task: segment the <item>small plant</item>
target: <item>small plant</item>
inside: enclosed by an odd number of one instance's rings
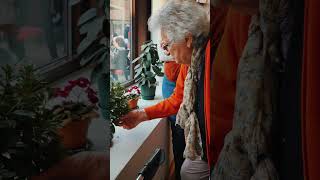
[[[124,94],[127,98],[128,100],[132,99],[136,99],[140,97],[141,93],[141,90],[137,87],[139,86],[134,86],[130,87],[129,89],[127,89],[125,94]]]
[[[135,59],[132,63],[138,62],[138,65],[135,66],[135,81],[138,82],[142,92],[141,95],[142,95],[142,99],[149,100],[150,100],[154,99],[157,83],[155,76],[163,76],[164,74],[161,70],[162,63],[159,59],[158,53],[157,50],[157,46],[155,43],[154,45],[152,41],[146,41],[141,47],[141,53],[139,57]]]
[[[47,108],[48,96],[46,89],[46,83],[38,79],[33,66],[24,66],[16,72],[13,67],[8,65],[1,68],[0,77],[0,158],[0,179],[25,179],[40,173],[53,165],[64,157],[65,153],[60,142],[57,130],[60,126],[63,118],[55,114]]]
[[[151,41],[146,41],[141,47],[141,53],[139,57],[135,59],[132,63],[134,63],[138,61],[139,63],[135,68],[136,72],[135,79],[139,84],[141,86],[146,85],[149,87],[156,87],[156,79],[155,77],[156,75],[161,77],[165,74],[161,71],[161,67],[163,63],[159,60],[159,58],[157,50],[157,45],[155,44]]]
[[[109,108],[108,108],[110,111],[110,133],[111,136],[110,141],[110,145],[115,131],[115,127],[114,127],[117,123],[118,119],[129,112],[130,111],[127,101],[128,103],[128,100],[126,96],[124,95],[126,91],[124,87],[119,83],[116,83],[112,82],[111,84],[110,95],[110,99]]]
[[[91,113],[97,111],[97,105],[98,101],[97,92],[93,90],[90,86],[90,81],[85,78],[81,77],[75,80],[70,80],[67,85],[62,88],[55,88],[53,96],[58,104],[53,107],[54,113],[58,114],[62,117],[68,121],[63,123],[65,125],[71,121],[87,119],[91,114],[93,118],[94,117],[98,117],[96,113]]]

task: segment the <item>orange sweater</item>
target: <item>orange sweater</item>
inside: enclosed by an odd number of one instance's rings
[[[179,75],[180,69],[181,64],[177,64],[177,63],[173,61],[169,61],[164,63],[164,74],[167,76],[168,80],[173,81],[171,82],[176,82]]]
[[[176,86],[173,93],[170,97],[159,103],[155,105],[145,108],[145,111],[149,119],[161,118],[166,117],[177,114],[178,111],[181,103],[182,103],[183,97],[184,83],[188,70],[189,66],[185,65],[181,65],[179,74],[176,82]]]

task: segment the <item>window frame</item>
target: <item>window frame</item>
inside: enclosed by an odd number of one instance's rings
[[[140,52],[140,47],[143,43],[149,39],[150,39],[150,33],[148,30],[147,22],[149,17],[151,14],[151,0],[130,0],[131,5],[131,43],[131,48],[132,50],[130,51],[131,61],[138,57],[138,56]],[[122,84],[126,87],[130,86],[136,83],[134,76],[135,75],[134,70],[135,64],[130,63],[130,80],[123,83]]]
[[[66,55],[62,57],[57,59],[53,62],[36,68],[37,72],[41,77],[44,80],[49,83],[56,81],[72,73],[89,67],[81,67],[77,54],[76,50],[78,45],[79,45],[81,40],[81,36],[77,27],[78,21],[81,16],[81,10],[83,9],[82,4],[83,6],[84,1],[80,1],[70,7],[69,2],[72,0],[66,0],[64,6],[67,12],[67,17],[63,17],[66,22],[67,26],[66,25],[67,31],[64,37],[66,37],[65,41],[68,50]],[[100,0],[89,0],[88,2],[90,7],[96,7]]]
[[[54,62],[48,64],[37,68],[37,72],[41,75],[42,79],[46,80],[48,82],[52,82],[60,79],[67,75],[80,70],[89,67],[81,67],[79,63],[79,59],[77,57],[77,53],[73,50],[79,45],[81,37],[77,28],[77,22],[81,15],[81,6],[82,0],[78,3],[71,6],[68,5],[70,0],[66,1],[67,14],[67,18],[66,23],[68,28],[66,36],[66,41],[68,48],[67,55]],[[150,32],[148,30],[147,21],[152,12],[151,0],[130,0],[131,12],[131,47],[131,61],[139,55],[140,51],[140,47],[143,43],[151,38]],[[123,83],[122,84],[126,87],[130,86],[136,83],[134,79],[134,70],[135,64],[130,64],[130,80]],[[98,0],[89,0],[90,7],[94,7],[98,4]]]

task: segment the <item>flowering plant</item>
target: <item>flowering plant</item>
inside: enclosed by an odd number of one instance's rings
[[[140,97],[141,93],[141,90],[136,86],[132,86],[131,88],[127,89],[125,94],[124,94],[129,100],[132,99],[138,99],[136,98]]]
[[[97,92],[90,87],[90,81],[86,78],[81,77],[75,80],[70,80],[67,85],[62,88],[54,88],[53,96],[58,103],[57,105],[54,105],[53,110],[56,114],[62,114],[64,119],[69,119],[69,121],[74,120],[78,120],[85,119],[93,115],[97,116],[97,112],[96,114],[98,100],[97,96]]]

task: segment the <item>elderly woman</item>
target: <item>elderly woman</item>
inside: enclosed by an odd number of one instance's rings
[[[119,123],[123,128],[130,129],[135,127],[141,122],[157,118],[166,117],[177,113],[177,125],[184,129],[186,145],[184,153],[185,160],[181,169],[181,179],[187,180],[190,179],[209,179],[210,171],[207,160],[207,143],[206,138],[211,136],[206,133],[205,124],[209,121],[210,113],[208,98],[203,97],[210,95],[210,49],[209,34],[210,24],[207,12],[205,8],[193,1],[178,1],[170,0],[159,10],[158,14],[153,14],[149,21],[149,28],[151,31],[157,28],[161,29],[162,47],[171,54],[177,63],[182,64],[174,93],[168,98],[156,105],[140,110],[132,111],[120,119]]]

